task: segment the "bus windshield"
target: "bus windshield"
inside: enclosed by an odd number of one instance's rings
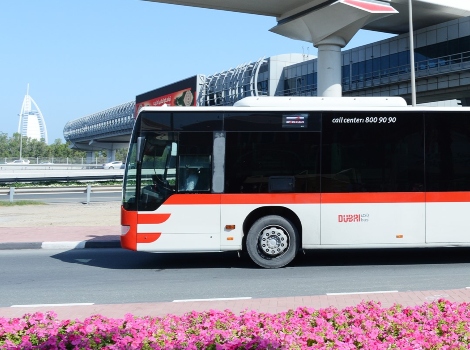
[[[169,133],[161,133],[147,132],[140,138],[136,138],[135,142],[132,142],[130,147],[124,180],[123,203],[124,208],[128,210],[141,210],[146,211],[155,210],[175,191],[176,177],[176,165],[177,143],[173,136]],[[141,155],[137,154],[137,149],[141,147]],[[139,141],[141,144],[137,148]]]

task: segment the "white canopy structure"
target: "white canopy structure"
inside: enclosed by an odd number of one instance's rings
[[[245,0],[148,0],[147,1],[180,5],[237,12],[275,17],[279,21],[291,16],[314,11],[327,6],[336,4],[338,0],[265,0],[259,1]],[[414,10],[413,12],[414,28],[417,29],[459,18],[470,16],[470,1],[464,0],[412,0]],[[408,4],[409,0],[357,0],[360,2],[375,3],[381,5],[390,5],[399,12],[390,17],[366,24],[363,29],[397,34],[401,34],[408,31]],[[335,18],[331,18],[331,22],[335,22]]]
[[[29,94],[29,85],[28,83],[27,92],[24,98],[19,116],[18,132],[23,136],[38,140],[44,139],[45,142],[48,143],[48,139],[46,126],[44,118],[38,106]]]
[[[470,16],[470,1],[465,0],[289,0],[265,0],[259,1],[243,0],[149,0],[149,1],[214,9],[270,16],[276,17],[277,25],[270,29],[273,32],[294,39],[311,42],[318,50],[318,96],[324,96],[337,97],[342,95],[341,80],[341,50],[360,29],[365,29],[390,33],[399,34],[407,32],[409,27],[409,3],[412,1],[413,11],[413,28],[418,29],[459,18]]]

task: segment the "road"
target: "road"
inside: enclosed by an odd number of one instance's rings
[[[0,296],[0,308],[15,305],[74,303],[116,304],[120,303],[155,302],[195,299],[252,297],[257,298],[318,295],[359,292],[437,290],[464,288],[470,286],[470,249],[457,248],[435,249],[419,249],[324,251],[311,251],[299,256],[290,267],[273,270],[259,269],[246,258],[238,258],[236,253],[155,254],[125,251],[120,249],[83,249],[66,251],[44,250],[0,250]]]
[[[68,193],[64,192],[50,193],[43,193],[27,194],[17,192],[14,196],[14,201],[23,200],[33,200],[42,202],[47,203],[75,203],[86,202],[87,196],[85,192],[81,193],[74,193],[72,192]],[[103,202],[120,201],[122,198],[122,191],[117,191],[115,192],[92,192],[90,196],[90,202]],[[0,200],[9,201],[9,194],[0,196]]]

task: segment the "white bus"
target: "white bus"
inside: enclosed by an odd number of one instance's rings
[[[205,252],[246,250],[253,261],[263,268],[278,268],[289,264],[301,249],[470,246],[470,136],[470,108],[408,107],[402,98],[365,98],[265,97],[243,99],[231,107],[144,107],[138,114],[132,136],[125,171],[121,216],[122,228],[121,244],[124,249],[152,252]]]

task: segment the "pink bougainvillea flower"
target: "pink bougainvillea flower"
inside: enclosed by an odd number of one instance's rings
[[[220,311],[190,312],[182,316],[170,315],[163,317],[135,317],[127,313],[123,319],[112,319],[97,314],[83,320],[59,320],[55,313],[44,313],[27,314],[20,318],[0,318],[0,349],[117,349],[219,349],[223,350],[248,349],[359,349],[470,349],[470,306],[466,303],[455,304],[443,299],[435,302],[407,308],[397,305],[383,309],[379,303],[366,302],[339,310],[333,307],[316,310],[304,307],[276,314],[263,313],[246,310],[237,315],[229,310]]]

